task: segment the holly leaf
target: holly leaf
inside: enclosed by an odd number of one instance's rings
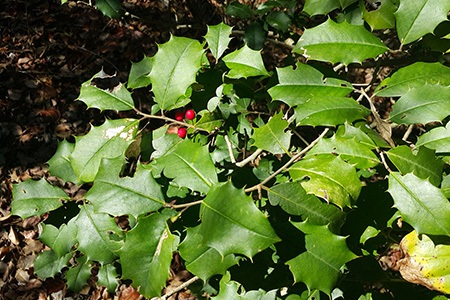
[[[207,24],[207,32],[205,38],[212,53],[214,57],[218,60],[222,55],[228,47],[229,43],[231,40],[230,36],[232,31],[232,27],[227,25],[222,22],[221,24],[211,26]]]
[[[322,97],[320,98],[314,98],[300,105],[294,109],[295,117],[297,121],[300,125],[323,126],[334,126],[342,124],[346,122],[352,122],[359,119],[364,119],[371,111],[364,107],[354,100],[350,98],[342,97]]]
[[[281,300],[281,298],[277,297],[277,290],[265,291],[261,289],[245,292],[243,286],[237,282],[232,280],[229,271],[221,279],[219,285],[220,290],[216,297],[211,297],[211,299],[216,300],[227,300],[231,299],[242,300]]]
[[[149,57],[144,57],[141,61],[137,62],[132,62],[130,73],[128,78],[127,87],[133,89],[140,88],[148,86],[151,82],[149,75],[151,72],[153,64],[153,58]]]
[[[51,175],[60,178],[66,182],[71,182],[77,185],[79,184],[78,179],[73,169],[69,158],[75,146],[76,145],[65,140],[60,142],[59,141],[57,151],[47,163],[49,166],[49,171]]]
[[[76,241],[77,228],[72,218],[67,224],[62,224],[59,229],[52,225],[43,223],[41,224],[42,228],[42,232],[39,237],[40,240],[48,246],[60,257],[61,257],[70,252],[71,252],[72,248]]]
[[[369,134],[364,131],[359,127],[357,127],[353,126],[346,122],[345,121],[344,125],[339,126],[336,132],[336,138],[354,139],[358,141],[361,145],[363,145],[372,150],[377,148],[377,144],[374,141],[369,135]],[[373,132],[373,131],[369,129],[369,133]],[[366,125],[365,121],[363,125],[363,126]]]
[[[65,273],[65,277],[67,281],[68,288],[73,291],[78,292],[86,285],[88,281],[91,276],[91,270],[90,263],[86,256],[82,256],[75,259],[77,266],[71,268]]]
[[[98,271],[97,277],[98,279],[98,284],[102,286],[105,286],[109,292],[114,292],[116,289],[118,285],[118,281],[117,279],[118,275],[114,266],[115,265],[109,264],[105,264],[107,265],[101,265]]]
[[[385,52],[388,48],[377,38],[362,26],[352,25],[345,21],[341,23],[335,23],[330,17],[327,21],[311,29],[306,29],[304,33],[297,43],[293,51],[302,54],[310,59],[335,63],[341,62],[347,65],[355,62],[359,63],[366,59],[375,57]]]
[[[418,88],[412,89],[405,94],[394,104],[389,118],[394,122],[400,124],[425,124],[436,121],[441,121],[450,114],[450,86],[434,85],[428,85],[428,84]]]
[[[394,200],[394,205],[400,212],[404,221],[408,222],[418,233],[425,233],[433,235],[445,235],[450,236],[450,203],[439,188],[431,184],[428,180],[419,178],[415,175],[410,173],[403,176],[398,173],[392,172],[389,176],[389,187],[388,191],[392,196]]]
[[[117,19],[122,16],[123,12],[123,10],[121,6],[121,2],[117,0],[98,0],[95,2],[95,6],[105,15],[111,18]]]
[[[247,196],[242,189],[236,189],[231,182],[227,182],[226,184],[215,184],[201,204],[201,218],[202,222],[199,226],[197,233],[202,236],[204,244],[215,249],[220,253],[222,257],[235,253],[244,255],[250,258],[261,251],[280,240],[271,226],[267,218],[255,205],[251,197]],[[234,209],[239,206],[238,210]]]
[[[171,36],[169,41],[158,46],[158,51],[153,58],[153,66],[150,75],[155,101],[163,111],[173,109],[185,104],[182,100],[186,98],[187,89],[196,81],[196,75],[201,66],[201,61],[204,51],[202,46],[197,40],[181,37]]]
[[[11,214],[19,216],[24,219],[33,216],[39,216],[44,213],[54,210],[62,206],[62,200],[70,200],[70,198],[64,191],[57,187],[52,185],[43,178],[37,181],[35,180],[29,179],[14,185],[12,190],[13,200],[11,204]]]
[[[449,121],[445,127],[437,127],[424,134],[419,137],[417,142],[416,147],[424,146],[430,149],[436,150],[437,153],[450,153],[450,123]]]
[[[403,145],[392,149],[387,152],[388,157],[396,167],[402,174],[413,173],[418,177],[424,179],[428,179],[433,185],[438,186],[440,185],[442,177],[442,172],[444,163],[441,159],[437,159],[433,151],[423,147],[417,148],[420,150],[413,152],[410,147]]]
[[[123,279],[131,279],[135,288],[139,290],[140,294],[148,298],[160,296],[162,290],[165,286],[170,273],[170,265],[175,244],[175,238],[171,233],[166,223],[167,219],[173,214],[165,212],[164,214],[156,213],[146,216],[141,216],[138,220],[137,225],[131,230],[126,233],[126,237],[124,245],[119,252]]]
[[[413,231],[404,237],[400,243],[400,249],[405,256],[397,262],[401,274],[404,279],[412,283],[422,285],[432,290],[436,290],[450,295],[450,273],[448,266],[450,263],[450,246],[443,244],[436,245],[428,236],[424,234],[418,235],[416,231]]]
[[[127,215],[131,215],[136,218],[140,215],[155,211],[162,207],[165,203],[163,194],[160,186],[153,178],[150,170],[143,168],[142,164],[138,163],[136,171],[133,177],[121,177],[120,174],[123,163],[120,159],[103,159],[96,178],[92,187],[88,192],[85,197],[94,207],[96,211],[109,214],[114,216]]]
[[[345,216],[344,212],[335,206],[321,201],[313,195],[307,194],[305,190],[299,182],[288,182],[286,183],[279,184],[267,190],[268,196],[271,206],[280,205],[283,210],[292,215],[302,216],[302,219],[307,219],[311,224],[318,225],[328,225],[334,232],[338,232],[344,220]]]
[[[355,259],[357,256],[349,250],[346,244],[345,237],[336,235],[330,232],[327,226],[319,226],[310,224],[307,220],[304,222],[290,222],[297,228],[305,233],[305,242],[306,252],[286,262],[294,277],[294,282],[304,282],[307,286],[309,290],[317,289],[329,295],[336,283],[341,272],[340,270],[343,265],[351,260]]]
[[[306,191],[335,204],[340,207],[349,206],[358,198],[362,185],[356,172],[356,169],[351,165],[346,163],[340,158],[333,155],[321,155],[316,157],[306,158],[292,165],[288,172],[294,180],[299,180]]]
[[[281,112],[272,117],[265,125],[259,128],[254,128],[254,134],[252,138],[255,140],[254,145],[259,148],[270,152],[273,154],[278,154],[289,153],[289,147],[291,138],[291,134],[284,131],[288,126],[288,122],[285,120],[283,120],[283,113]]]
[[[125,160],[125,151],[132,142],[135,136],[139,121],[131,119],[119,119],[117,120],[106,120],[104,124],[98,127],[92,127],[89,133],[83,136],[75,137],[76,141],[75,147],[69,158],[71,162],[74,171],[77,176],[79,181],[84,182],[93,182],[99,168],[102,158],[112,158],[120,156]]]
[[[57,254],[52,250],[47,250],[38,254],[37,258],[33,262],[34,271],[38,276],[39,278],[44,279],[53,277],[60,272],[63,268],[67,266],[70,260],[74,254],[73,252],[66,253],[65,255],[61,256]]]
[[[408,44],[415,41],[421,37],[428,33],[432,33],[439,23],[447,20],[447,15],[450,9],[450,1],[432,0],[417,0],[410,3],[409,2],[401,1],[398,9],[395,14],[396,20],[396,25],[397,33],[402,44]]]
[[[340,6],[339,1],[337,0],[306,0],[303,9],[304,12],[311,16],[318,15],[323,15],[327,14],[333,10],[339,8]]]
[[[394,14],[398,7],[394,4],[392,0],[383,0],[377,1],[378,6],[376,9],[368,11],[363,0],[360,0],[360,6],[362,10],[363,15],[363,19],[368,23],[372,30],[378,30],[390,28],[394,28],[395,24],[395,16]]]
[[[298,63],[295,70],[291,67],[277,68],[277,71],[279,83],[268,90],[269,93],[273,100],[279,100],[284,102],[290,106],[294,106],[302,104],[315,97],[321,98],[330,97],[343,97],[349,94],[353,89],[350,83],[345,81],[333,78],[324,78],[324,75],[314,68],[309,65]]]
[[[243,46],[243,47],[223,57],[223,60],[228,68],[230,69],[226,76],[234,79],[245,78],[255,76],[268,76],[269,74],[265,68],[261,55],[260,51],[253,50],[246,45]]]
[[[169,178],[173,178],[173,182],[180,186],[189,188],[202,193],[207,193],[209,190],[218,180],[215,167],[207,148],[199,144],[187,139],[176,145],[162,157],[156,159],[154,165],[156,169],[163,170],[165,176]]]

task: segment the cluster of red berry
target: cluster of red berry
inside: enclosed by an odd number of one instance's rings
[[[189,109],[184,112],[182,111],[177,111],[175,114],[175,120],[180,121],[181,121],[185,118],[188,120],[193,120],[195,117],[195,112],[193,109]],[[186,128],[182,127],[179,127],[177,133],[178,136],[183,139],[186,137],[187,132]]]

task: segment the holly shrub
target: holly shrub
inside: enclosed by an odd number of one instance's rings
[[[191,289],[200,298],[207,294],[216,299],[445,299],[450,290],[450,174],[450,70],[448,66],[449,26],[447,19],[449,0],[318,1],[306,0],[302,12],[292,10],[296,1],[267,1],[256,9],[235,3],[229,6],[228,13],[248,18],[275,41],[274,34],[287,34],[293,42],[291,64],[268,71],[256,43],[229,48],[233,28],[223,23],[209,26],[203,40],[172,36],[166,43],[159,45],[156,54],[132,65],[128,81],[107,89],[97,87],[94,79],[107,76],[101,72],[82,85],[79,99],[92,109],[119,111],[124,118],[107,119],[101,126],[92,126],[87,135],[75,137],[75,143],[61,141],[55,154],[48,162],[49,174],[72,186],[81,186],[88,191],[81,199],[69,197],[64,188],[45,178],[14,184],[12,214],[25,218],[50,212],[59,222],[43,222],[40,238],[50,249],[38,255],[33,269],[41,279],[63,272],[70,290],[79,291],[93,275],[99,283],[114,292],[119,282],[129,282],[146,298],[159,297],[169,277],[172,258],[178,256],[187,270],[193,274]],[[148,87],[148,99],[133,99],[133,90]]]

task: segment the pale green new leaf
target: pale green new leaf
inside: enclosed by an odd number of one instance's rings
[[[92,187],[88,192],[85,197],[94,207],[95,211],[109,214],[114,216],[127,215],[131,215],[136,218],[140,215],[155,211],[162,207],[165,203],[160,185],[153,179],[151,171],[143,168],[142,164],[138,163],[136,171],[133,177],[120,177],[120,172],[124,163],[120,160],[103,159],[99,171]]]
[[[118,275],[114,266],[114,265],[110,264],[107,264],[105,265],[100,266],[97,276],[98,280],[98,284],[107,288],[109,292],[113,293],[118,285],[118,281],[117,279]]]
[[[49,166],[49,171],[52,176],[55,176],[67,182],[71,182],[76,184],[80,184],[79,183],[78,179],[73,169],[69,159],[70,155],[73,151],[76,144],[70,143],[66,140],[62,140],[58,145],[57,151],[47,163]]]
[[[372,30],[378,30],[390,28],[394,28],[395,24],[395,16],[394,14],[397,9],[397,7],[392,0],[384,0],[376,1],[379,3],[379,7],[377,9],[369,11],[366,8],[364,0],[360,0],[360,7],[362,8],[363,16],[364,20],[368,23]],[[369,2],[375,2],[374,0]]]
[[[90,108],[92,107],[100,109],[101,111],[106,110],[112,110],[121,111],[130,110],[134,108],[134,103],[130,92],[126,88],[125,86],[120,83],[118,86],[114,87],[112,91],[102,89],[91,84],[91,80],[85,82],[81,85],[80,94],[78,100],[82,101]]]
[[[392,172],[389,176],[389,187],[388,191],[392,196],[394,200],[394,205],[400,212],[404,221],[408,222],[419,233],[424,233],[432,235],[445,235],[450,236],[450,203],[441,190],[433,185],[427,179],[421,179],[410,173],[403,176],[398,173]]]
[[[255,205],[251,197],[246,195],[242,189],[236,189],[230,181],[224,184],[218,184],[213,187],[201,204],[201,218],[202,222],[199,226],[197,233],[203,237],[203,241],[207,246],[215,248],[223,257],[233,253],[245,255],[250,258],[256,254],[280,240],[271,226],[267,218]]]
[[[223,57],[223,61],[230,70],[227,74],[227,77],[236,79],[241,78],[245,78],[255,76],[268,76],[269,74],[265,68],[261,55],[260,51],[253,50],[246,45],[243,46],[243,47]]]
[[[450,85],[450,68],[445,66],[438,62],[434,63],[417,62],[408,66],[401,68],[391,76],[382,81],[375,91],[377,96],[390,97],[394,97],[401,96],[414,88],[420,88],[427,84],[433,85],[438,84],[445,86]]]
[[[153,63],[153,58],[149,57],[144,57],[141,61],[137,62],[132,62],[130,73],[128,78],[127,87],[133,89],[140,88],[148,86],[151,82],[149,75],[152,69]]]
[[[48,246],[60,257],[70,252],[73,246],[76,242],[75,237],[76,239],[77,228],[72,219],[66,224],[62,224],[59,229],[52,225],[43,223],[41,224],[42,228],[42,232],[39,237],[40,240]]]
[[[153,66],[150,75],[155,101],[159,106],[160,109],[165,110],[173,109],[179,107],[178,102],[185,98],[188,89],[196,80],[196,75],[201,66],[201,61],[204,51],[202,45],[196,40],[188,38],[171,36],[170,40],[164,44],[158,45],[158,51],[153,58]]]
[[[447,20],[447,15],[450,9],[450,1],[446,0],[422,0],[406,1],[400,1],[400,5],[395,14],[396,18],[396,25],[397,33],[402,44],[408,44],[415,41],[421,37],[428,33],[432,33],[438,24],[446,20]]]
[[[90,263],[86,256],[82,256],[75,259],[77,264],[75,267],[71,268],[64,274],[67,281],[68,288],[73,291],[78,292],[86,285],[88,281],[91,276],[91,268]]]
[[[207,193],[209,190],[218,180],[215,167],[207,148],[197,143],[194,143],[188,139],[187,139],[180,143],[179,143],[163,156],[156,159],[154,166],[159,170],[163,170],[165,176],[169,178],[173,178],[173,182],[182,187],[186,187],[202,193]]]
[[[300,230],[305,233],[306,252],[303,253],[287,262],[296,282],[304,282],[307,286],[309,290],[318,289],[327,294],[330,295],[341,273],[340,269],[346,263],[358,257],[349,250],[346,244],[345,237],[333,234],[326,226],[319,226],[311,224],[307,221],[299,223],[293,222],[291,223]]]
[[[207,32],[205,38],[212,53],[214,57],[217,61],[219,59],[228,47],[228,45],[231,40],[230,36],[232,31],[232,27],[227,25],[223,23],[216,25],[207,25]]]
[[[441,121],[445,118],[450,115],[450,86],[434,85],[428,85],[418,88],[412,89],[401,97],[393,106],[393,108],[390,114],[390,119],[394,122],[400,124],[424,124],[436,121]]]
[[[418,177],[424,179],[428,179],[433,185],[438,186],[440,185],[442,178],[442,171],[444,163],[441,159],[436,158],[434,151],[421,147],[415,154],[408,146],[404,145],[392,149],[387,152],[388,157],[402,174],[413,173]]]
[[[342,124],[346,122],[352,122],[356,120],[363,119],[370,114],[370,110],[361,105],[353,99],[344,97],[323,97],[319,98],[314,98],[300,105],[294,109],[295,117],[299,125],[324,126],[334,126]]]
[[[442,182],[441,189],[444,195],[448,198],[450,198],[450,174],[444,176]]]
[[[340,4],[338,0],[306,0],[303,9],[304,12],[311,16],[318,15],[323,15],[327,14],[333,10],[339,8]]]
[[[344,97],[354,90],[349,82],[333,78],[324,78],[324,75],[314,68],[306,64],[298,63],[295,70],[291,67],[277,68],[277,71],[279,83],[268,90],[268,92],[273,100],[279,100],[284,102],[291,106],[295,106],[304,103],[310,99],[316,97]]]
[[[374,58],[383,53],[388,49],[381,41],[362,26],[351,25],[345,21],[341,23],[335,23],[330,17],[327,21],[311,29],[306,29],[302,36],[295,46],[294,51],[304,55],[310,59],[335,63],[341,62],[347,65],[356,62],[361,62],[366,59],[370,58]]]
[[[89,133],[83,136],[76,137],[76,144],[74,149],[69,158],[75,173],[81,182],[92,182],[97,174],[100,163],[103,158],[114,158],[120,156],[125,159],[124,155],[126,150],[133,140],[138,126],[139,121],[131,119],[120,119],[116,120],[106,120],[104,124],[98,127],[92,127]]]
[[[332,155],[319,155],[321,156],[304,159],[294,164],[289,170],[291,177],[295,180],[299,180],[306,191],[324,199],[328,202],[333,203],[340,207],[351,206],[358,197],[362,186],[355,169],[352,165],[346,163],[339,157]]]
[[[49,251],[44,251],[39,254],[33,263],[34,271],[38,276],[39,278],[44,279],[53,277],[57,274],[60,273],[63,268],[67,266],[70,260],[74,254],[73,252],[66,253],[65,255],[61,256],[57,254],[52,250],[47,250]]]
[[[437,153],[450,153],[450,122],[444,127],[437,127],[424,134],[419,136],[418,140],[416,144],[417,147],[424,146],[430,149],[436,150]]]
[[[39,216],[44,213],[54,210],[62,206],[62,200],[69,200],[70,198],[64,191],[57,187],[52,185],[43,178],[37,181],[30,179],[13,185],[12,194],[13,196],[13,200],[11,204],[11,214],[19,216],[24,219],[33,216]]]
[[[279,184],[267,190],[270,203],[274,206],[276,205],[280,205],[282,209],[288,213],[288,214],[302,216],[303,220],[307,219],[311,224],[318,225],[328,225],[331,230],[337,233],[344,221],[345,214],[338,207],[323,202],[313,195],[307,194],[305,190],[299,182],[288,182],[286,183]]]
[[[251,137],[255,140],[254,145],[259,148],[270,152],[273,154],[280,154],[289,153],[289,148],[291,137],[290,133],[285,132],[285,130],[288,126],[288,122],[285,120],[283,120],[283,113],[281,112],[272,117],[265,125],[259,128],[254,128],[254,135]]]
[[[140,294],[148,298],[160,296],[162,290],[165,285],[170,273],[170,265],[175,244],[175,238],[170,231],[166,223],[167,219],[170,218],[170,213],[156,213],[139,218],[136,226],[131,230],[126,233],[126,238],[123,248],[119,251],[123,279],[131,279],[135,288],[139,290]]]
[[[114,260],[117,256],[117,252],[123,243],[119,240],[122,236],[122,232],[115,222],[114,219],[107,214],[103,213],[95,213],[92,205],[87,204],[82,206],[78,215],[75,220],[78,230],[77,229],[78,250],[82,252],[91,260],[97,261],[101,263],[108,263]]]

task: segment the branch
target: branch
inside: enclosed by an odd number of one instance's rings
[[[254,160],[263,150],[261,149],[257,149],[253,154],[241,161],[237,163],[236,162],[236,166],[241,167],[245,166],[248,163]]]
[[[197,276],[195,276],[190,279],[174,289],[170,291],[161,297],[159,298],[152,298],[155,300],[165,300],[169,298],[172,295],[186,288],[191,284],[198,280],[200,278]]]
[[[173,209],[186,208],[196,205],[201,204],[203,200],[197,200],[197,201],[181,204],[175,205],[177,204],[173,204],[167,203],[166,202],[165,207]]]

